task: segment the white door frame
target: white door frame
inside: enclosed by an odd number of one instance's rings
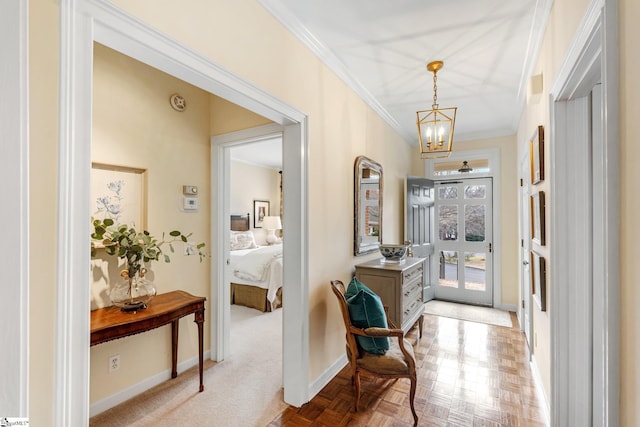
[[[435,258],[434,262],[437,268],[431,271],[430,279],[433,283],[435,298],[467,304],[473,304],[493,307],[494,277],[493,265],[495,266],[493,248],[494,243],[493,230],[493,178],[489,178],[469,176],[466,173],[443,181],[434,181],[435,189],[434,199],[435,203],[433,239]],[[465,211],[462,207],[467,204],[485,205],[491,220],[485,222],[485,240],[480,242],[465,241],[465,229],[466,225],[464,219]],[[485,270],[485,291],[467,290],[465,259],[466,252],[482,252],[486,253]],[[458,236],[455,241],[441,240],[439,236],[439,206],[457,204],[457,222]],[[456,251],[458,257],[456,279],[457,287],[449,287],[440,284],[439,272],[441,267],[438,254],[442,251]],[[463,187],[475,184],[484,185],[488,188],[485,199],[465,199]],[[459,187],[456,199],[440,200],[439,195],[439,188],[450,185]]]
[[[212,173],[212,222],[219,231],[220,238],[212,240],[218,247],[218,259],[213,261],[219,266],[216,279],[211,282],[211,295],[217,295],[217,306],[218,314],[216,328],[211,328],[212,360],[221,361],[230,356],[230,333],[231,329],[230,308],[230,287],[226,285],[231,281],[225,274],[229,270],[226,266],[229,255],[230,223],[230,151],[232,147],[262,140],[283,137],[283,127],[276,124],[270,124],[249,129],[211,137],[211,165],[217,165],[216,173]],[[299,348],[288,348],[291,344],[283,332],[283,355],[288,351],[299,351]],[[283,294],[289,292],[286,281],[283,286]],[[287,311],[283,304],[283,318]],[[293,266],[285,262],[284,268]],[[283,372],[288,367],[284,366]]]
[[[287,176],[283,177],[283,186],[291,203],[286,203],[284,218],[288,240],[284,255],[297,266],[285,274],[285,280],[300,285],[283,296],[283,303],[290,307],[284,329],[296,337],[297,350],[285,355],[285,361],[293,374],[285,379],[285,401],[297,407],[308,401],[309,391],[308,362],[308,215],[307,179],[308,163],[307,118],[305,114],[272,96],[156,30],[104,0],[60,0],[60,79],[58,235],[55,372],[54,387],[54,422],[56,426],[87,426],[89,411],[89,287],[77,285],[89,281],[87,266],[90,261],[87,231],[90,225],[89,199],[90,188],[93,44],[94,40],[274,121],[284,127],[284,139],[291,145],[285,146],[284,159],[288,169]],[[219,224],[212,224],[212,239],[220,236]],[[211,321],[217,321],[217,311],[211,300]],[[218,265],[212,262],[212,280],[217,277]],[[219,260],[216,245],[211,256]]]
[[[461,151],[454,151],[447,159],[436,159],[429,161],[425,161],[425,177],[436,181],[443,180],[443,177],[434,175],[434,167],[435,163],[453,161],[462,163],[463,160],[485,159],[489,160],[490,173],[472,173],[474,177],[491,177],[493,180],[493,186],[492,190],[493,198],[493,267],[493,307],[496,308],[509,311],[517,311],[517,305],[502,303],[501,280],[501,272],[499,262],[501,258],[502,245],[501,230],[500,226],[501,222],[500,208],[501,204],[501,196],[500,192],[501,184],[500,151],[498,148],[490,148],[486,149]],[[432,270],[437,268],[436,261],[436,257],[432,257],[432,262],[431,266]]]
[[[619,350],[619,231],[617,222],[619,209],[618,178],[618,104],[617,1],[594,0],[590,5],[550,92],[551,163],[550,238],[551,403],[551,425],[619,425],[619,374],[618,370]],[[600,81],[602,90],[601,118],[602,123],[601,144],[594,144],[591,149],[586,145],[591,131],[589,117],[589,92]],[[593,269],[583,268],[593,259]],[[588,216],[582,213],[583,206],[588,206]],[[584,289],[584,280],[589,280],[589,289]],[[586,246],[578,255],[576,249]],[[585,176],[585,171],[591,171],[591,176]],[[588,384],[584,378],[593,378]]]
[[[0,221],[8,226],[3,227],[3,238],[0,242],[0,268],[3,272],[3,284],[0,288],[0,300],[10,302],[3,305],[0,316],[0,341],[4,349],[0,371],[0,414],[23,417],[28,417],[29,375],[29,165],[29,80],[28,57],[29,1],[10,0],[3,2],[0,17],[0,50],[3,54],[0,70],[0,91],[3,95],[0,99],[0,127],[3,131],[0,147],[2,154],[0,158],[0,182],[5,183],[2,190],[3,200],[16,201],[0,211]]]
[[[531,283],[530,246],[531,246],[530,203],[529,197],[531,192],[530,187],[530,158],[528,150],[525,150],[525,155],[520,163],[521,185],[519,188],[519,218],[520,222],[519,227],[520,247],[520,281],[521,285],[520,292],[520,301],[518,309],[520,328],[525,334],[529,348],[530,356],[533,349],[531,338],[533,335],[533,327]]]

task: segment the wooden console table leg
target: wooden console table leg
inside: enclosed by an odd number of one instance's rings
[[[418,323],[419,321],[419,337],[422,338],[423,332],[423,325],[424,315],[421,315],[419,318]]]
[[[179,319],[175,319],[177,320],[172,321],[172,362],[172,367],[171,378],[177,378],[177,367],[178,345]]]
[[[199,375],[200,383],[199,390],[200,392],[204,391],[203,378],[203,332],[204,314],[204,310],[200,311],[196,311],[194,316],[195,318],[194,322],[197,323],[198,330],[199,350]]]

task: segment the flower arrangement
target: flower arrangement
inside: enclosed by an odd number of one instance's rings
[[[147,230],[139,231],[132,227],[122,224],[116,225],[113,219],[105,218],[104,220],[98,219],[92,219],[93,232],[90,237],[94,240],[101,241],[107,254],[116,256],[126,260],[128,277],[133,278],[140,270],[144,262],[156,261],[162,259],[167,263],[171,262],[169,255],[163,252],[163,246],[167,245],[171,253],[175,252],[173,243],[179,241],[187,243],[191,234],[186,235],[176,230],[169,232],[167,237],[163,231],[160,241],[152,236]],[[201,263],[206,256],[202,249],[206,244],[198,243],[195,247]],[[91,250],[91,256],[95,257],[97,246],[92,241]]]

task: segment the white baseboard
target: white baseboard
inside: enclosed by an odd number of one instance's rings
[[[171,368],[147,378],[140,382],[91,404],[89,414],[90,418],[132,398],[143,392],[164,382],[171,378]],[[178,364],[177,369],[178,373],[182,372],[198,365],[199,361],[198,355]],[[210,351],[204,352],[204,360],[210,359]]]
[[[517,313],[518,309],[518,306],[514,304],[497,304],[499,305],[494,305],[494,308],[506,311],[515,312]]]
[[[536,389],[536,393],[538,398],[542,404],[542,408],[544,413],[545,420],[547,425],[550,425],[550,410],[549,401],[544,389],[541,376],[535,360],[535,355],[532,355],[530,364]]]
[[[311,401],[332,379],[346,366],[348,362],[346,355],[344,354],[340,357],[326,370],[314,381],[310,384],[309,389],[309,401]]]

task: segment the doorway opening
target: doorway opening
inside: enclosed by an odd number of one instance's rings
[[[476,178],[435,182],[435,225],[434,242],[435,262],[437,266],[432,272],[432,281],[435,285],[435,299],[477,305],[492,306],[493,296],[493,255],[492,251],[493,241],[493,211],[492,182],[491,178]]]
[[[306,239],[308,224],[307,188],[308,150],[305,114],[296,110],[143,23],[127,15],[109,3],[78,2],[61,4],[60,87],[60,130],[59,236],[64,236],[58,243],[57,308],[55,374],[55,417],[57,425],[85,425],[88,419],[89,311],[90,289],[74,284],[86,282],[89,262],[86,231],[90,224],[89,200],[91,128],[92,45],[95,41],[228,100],[278,123],[284,131],[284,159],[289,168],[282,184],[292,203],[285,206],[284,225],[287,231],[286,259],[292,259],[292,268],[285,271],[285,283],[297,283],[295,287],[284,293],[284,305],[292,307],[287,315],[289,319],[284,325],[287,369],[284,374],[285,402],[298,406],[308,402],[308,260]],[[218,336],[219,314],[215,308],[219,295],[211,293],[211,321],[213,337]],[[221,218],[211,225],[213,241],[220,241],[224,223]],[[225,267],[212,260],[211,273],[211,283],[218,281]],[[217,212],[218,200],[213,200],[211,212]],[[212,259],[218,259],[218,248],[212,248]],[[212,176],[212,187],[218,184]],[[68,376],[69,371],[79,375]],[[297,339],[287,340],[288,335]]]

